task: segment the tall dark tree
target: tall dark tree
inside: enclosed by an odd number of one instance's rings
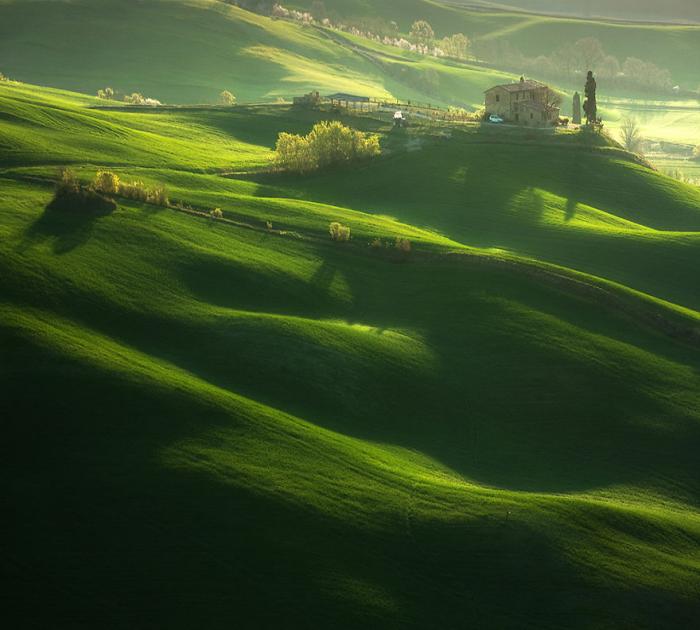
[[[575,92],[573,99],[573,109],[572,113],[573,117],[573,124],[580,124],[582,119],[581,114],[581,100],[579,92]]]
[[[589,70],[587,76],[587,81],[585,87],[585,95],[586,99],[583,106],[584,111],[586,115],[587,124],[591,125],[597,123],[597,95],[596,97],[597,86],[596,81],[593,75],[593,72]]]

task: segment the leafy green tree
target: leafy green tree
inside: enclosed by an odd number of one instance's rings
[[[230,106],[235,104],[237,99],[230,91],[224,89],[219,95],[220,102],[224,105],[228,105]]]
[[[110,171],[98,171],[93,182],[94,189],[100,192],[112,194],[116,194],[119,193],[120,185],[120,179],[118,175]]]
[[[331,240],[338,242],[349,242],[351,235],[351,231],[349,226],[346,226],[338,222],[331,222],[329,226],[329,233]]]
[[[426,46],[430,45],[435,38],[435,34],[431,25],[426,20],[419,20],[414,22],[410,31],[410,38],[414,43]]]
[[[471,42],[468,37],[461,33],[457,33],[442,40],[439,45],[442,50],[449,56],[461,59],[466,59],[468,58],[471,46]]]
[[[308,138],[299,135],[283,132],[278,135],[275,154],[275,163],[279,168],[293,172],[300,173],[305,173],[313,170],[319,166],[311,150]]]
[[[284,132],[279,134],[276,146],[275,163],[281,169],[299,173],[306,173],[316,169],[339,163],[346,163],[359,159],[365,159],[381,154],[378,136],[354,130],[337,121],[329,122],[324,121],[316,124],[307,136],[301,136]]]

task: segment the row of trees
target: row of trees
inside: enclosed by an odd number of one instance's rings
[[[100,170],[96,174],[92,184],[92,189],[98,192],[109,195],[118,195],[138,201],[145,202],[161,206],[168,206],[169,202],[168,191],[164,186],[158,185],[151,187],[147,187],[143,182],[134,180],[130,182],[123,181],[116,173],[106,170]]]
[[[268,13],[274,17],[290,19],[307,24],[317,24],[388,45],[423,54],[439,57],[448,56],[467,60],[470,54],[471,42],[467,36],[460,33],[437,39],[433,28],[426,20],[418,20],[413,23],[407,37],[402,36],[398,24],[394,21],[387,21],[377,17],[353,19],[331,18],[322,0],[316,0],[308,12],[290,9],[276,2]],[[268,6],[265,2],[250,2],[247,7],[265,14]]]
[[[136,92],[123,95],[122,100],[124,103],[138,105],[142,105],[157,106],[162,104],[159,100],[148,97],[144,97],[141,93]],[[112,87],[105,87],[107,88],[97,90],[97,97],[104,100],[117,100],[117,93]]]
[[[304,136],[284,132],[279,134],[276,146],[275,163],[278,168],[297,173],[305,173],[334,164],[344,163],[371,158],[381,153],[378,136],[351,129],[338,121],[328,122],[324,121],[316,124],[308,135]]]
[[[570,85],[578,84],[588,70],[594,70],[597,77],[605,80],[608,86],[639,90],[648,93],[669,93],[675,88],[670,72],[648,61],[633,57],[626,58],[622,61],[607,52],[599,40],[592,37],[580,39],[549,54],[528,58],[506,41],[478,40],[474,43],[474,52],[477,57],[492,64],[514,70],[565,82]]]
[[[429,21],[419,19],[413,23],[407,36],[402,36],[397,21],[389,21],[379,17],[341,18],[337,13],[329,12],[323,0],[315,0],[308,11],[292,10],[273,0],[229,0],[235,4],[263,14],[290,19],[309,24],[319,24],[385,44],[428,55],[466,59],[476,58],[521,74],[525,73],[577,85],[588,70],[593,69],[598,77],[605,80],[608,86],[638,90],[652,94],[670,92],[676,88],[669,70],[658,66],[650,61],[635,57],[620,59],[606,52],[601,42],[593,37],[583,38],[560,48],[547,55],[531,57],[525,55],[505,39],[479,39],[472,41],[462,32],[439,39]]]
[[[134,92],[134,93],[125,95],[121,98],[126,104],[147,105],[153,106],[163,104],[156,99],[144,97],[141,93]],[[97,97],[106,100],[117,100],[117,95],[112,86],[97,90]],[[219,102],[224,105],[233,106],[236,102],[236,98],[229,90],[223,90],[219,95]]]

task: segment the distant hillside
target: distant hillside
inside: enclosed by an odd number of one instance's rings
[[[135,92],[170,103],[214,103],[223,89],[233,92],[240,101],[273,100],[277,97],[289,98],[315,89],[327,94],[340,91],[373,96],[387,96],[468,106],[481,103],[483,90],[496,82],[508,81],[513,77],[484,68],[440,64],[427,58],[385,58],[381,52],[360,55],[349,46],[339,45],[314,28],[261,16],[215,0],[147,0],[137,3],[118,0],[41,0],[33,1],[11,0],[0,3],[0,72],[18,80],[92,94],[109,85],[121,94]]]
[[[643,59],[669,71],[674,83],[695,90],[700,82],[696,68],[685,60],[697,58],[700,39],[700,26],[681,26],[657,24],[626,24],[602,20],[585,20],[560,17],[530,15],[514,11],[475,9],[455,3],[444,4],[427,0],[324,0],[328,14],[377,28],[377,22],[386,24],[395,20],[402,31],[407,32],[415,19],[427,19],[440,37],[461,31],[479,44],[502,49],[515,50],[530,58],[547,55],[569,46],[577,40],[592,37],[598,39],[607,53],[612,55],[622,62],[629,57]],[[311,8],[314,4],[314,0],[297,0],[293,4]]]
[[[634,21],[691,22],[700,22],[700,4],[695,0],[538,0],[507,0],[491,2],[484,0],[483,4],[497,7],[514,8],[547,14],[558,14],[585,17],[600,17]],[[468,0],[452,0],[456,3],[468,5],[477,4]]]

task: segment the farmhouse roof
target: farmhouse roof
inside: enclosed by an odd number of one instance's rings
[[[509,84],[497,85],[485,91],[489,92],[496,89],[503,89],[508,92],[514,93],[520,91],[529,90],[548,87],[544,84],[534,80],[521,80],[521,81]]]

